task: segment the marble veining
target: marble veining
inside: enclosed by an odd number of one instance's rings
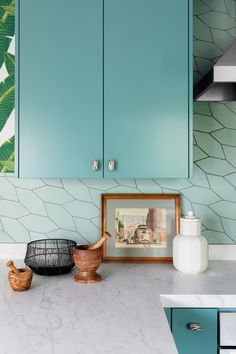
[[[5,266],[5,261],[1,260],[0,265],[1,288],[0,295],[0,311],[1,315],[0,332],[1,354],[63,354],[67,352],[73,354],[178,354],[163,310],[163,306],[220,307],[236,307],[236,262],[211,262],[208,271],[203,274],[195,276],[185,275],[174,270],[172,264],[102,264],[100,271],[104,279],[103,282],[91,285],[84,285],[74,282],[72,273],[59,277],[46,277],[34,275],[32,287],[29,291],[22,293],[12,292],[7,279],[8,270]],[[23,265],[23,260],[15,262],[17,266]]]

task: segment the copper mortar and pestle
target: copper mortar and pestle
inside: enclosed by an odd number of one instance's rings
[[[75,281],[82,283],[93,283],[98,282],[102,280],[101,275],[96,272],[102,261],[102,246],[104,242],[112,237],[109,232],[105,231],[105,235],[99,240],[95,243],[91,245],[78,245],[73,248],[73,256],[75,264],[79,271],[74,277]]]
[[[28,268],[27,267],[23,268],[16,268],[13,262],[11,260],[6,263],[6,266],[11,268],[9,269],[11,269],[8,274],[8,278],[11,286],[13,290],[18,291],[24,291],[29,289],[31,284],[33,275],[32,271]]]

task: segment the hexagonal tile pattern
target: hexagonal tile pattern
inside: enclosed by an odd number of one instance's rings
[[[46,216],[46,212],[45,207],[43,202],[33,191],[24,189],[16,188],[17,193],[21,204],[28,210],[33,214],[36,214]]]
[[[212,158],[210,157],[197,162],[195,163],[205,172],[211,174],[222,176],[235,172],[235,168],[233,168],[231,164],[227,161],[223,159]]]
[[[220,201],[220,199],[214,191],[209,189],[197,187],[192,186],[194,187],[187,188],[182,191],[183,195],[194,203],[200,203],[204,205],[208,205],[214,203],[218,201]]]
[[[43,233],[47,233],[55,230],[59,228],[49,219],[49,218],[41,216],[31,214],[31,215],[26,216],[19,219],[19,220],[27,230]]]
[[[74,222],[72,217],[62,206],[48,203],[45,203],[45,205],[47,212],[49,218],[59,227],[63,229],[65,229],[73,231],[75,230],[75,227]]]
[[[41,199],[45,202],[49,202],[57,204],[62,204],[73,200],[74,198],[68,193],[64,189],[56,187],[50,186],[45,186],[35,190],[35,192],[38,196]]]
[[[87,219],[93,218],[99,216],[100,213],[98,208],[94,205],[91,203],[89,203],[81,201],[76,200],[66,204],[64,204],[64,207],[72,216]]]

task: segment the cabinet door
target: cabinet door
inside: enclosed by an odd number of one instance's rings
[[[175,341],[179,354],[217,354],[217,309],[172,309],[172,330]],[[194,325],[201,325],[201,330],[194,330]]]
[[[102,177],[101,163],[99,172],[92,172],[91,163],[93,159],[102,160],[102,78],[103,8],[103,0],[68,0],[64,1],[52,0],[20,0],[18,4],[18,27],[17,31],[18,47],[18,142],[18,173],[20,177],[44,177],[53,178],[62,177],[66,178],[81,177]]]
[[[189,17],[188,0],[177,1],[173,0],[164,1],[150,0],[104,0],[104,132],[105,164],[104,171],[105,177],[133,178],[168,177],[188,177],[189,157]],[[116,161],[115,171],[108,171],[107,165],[110,159]]]

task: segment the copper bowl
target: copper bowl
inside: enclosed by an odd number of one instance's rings
[[[101,247],[97,249],[88,249],[89,245],[78,245],[80,246],[75,246],[73,249],[73,256],[75,264],[78,269],[79,273],[77,273],[74,277],[75,281],[77,281],[83,283],[93,283],[101,281],[101,275],[96,272],[102,261],[102,249]]]

